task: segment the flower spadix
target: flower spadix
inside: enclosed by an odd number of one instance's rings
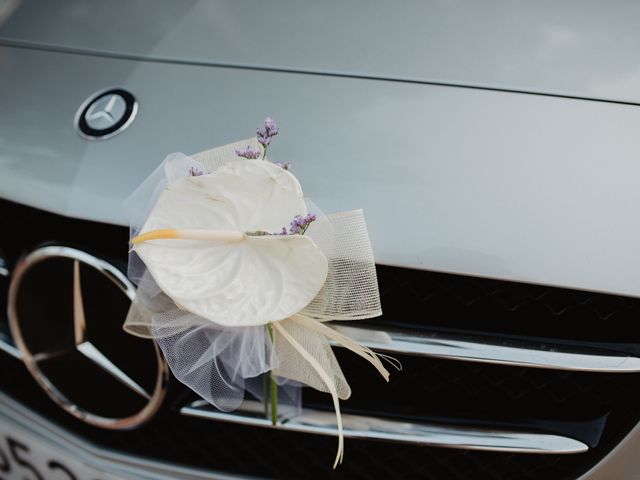
[[[256,232],[269,233],[278,232],[296,216],[308,213],[299,181],[288,171],[265,160],[236,160],[228,163],[211,174],[185,177],[174,181],[162,192],[134,243],[134,249],[141,258],[159,287],[180,307],[219,325],[233,327],[261,325],[287,318],[303,309],[318,293],[327,278],[328,260],[310,237],[299,235],[257,235]]]

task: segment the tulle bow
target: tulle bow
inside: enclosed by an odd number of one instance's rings
[[[217,323],[197,313],[201,301],[186,294],[178,298],[190,306],[180,305],[160,287],[156,277],[165,282],[171,282],[171,273],[162,272],[162,255],[157,255],[159,266],[154,271],[142,262],[135,245],[130,254],[129,275],[138,285],[138,293],[124,325],[125,331],[138,336],[154,339],[159,345],[174,376],[220,410],[231,411],[239,407],[248,391],[261,400],[263,393],[258,379],[268,372],[275,373],[293,403],[301,397],[296,393],[303,384],[331,394],[337,418],[339,445],[334,467],[343,460],[344,443],[339,400],[349,398],[351,390],[332,350],[331,343],[339,344],[367,360],[388,380],[389,375],[378,354],[352,340],[328,322],[366,319],[382,315],[374,260],[362,211],[358,210],[325,215],[307,199],[303,199],[305,208],[317,217],[305,233],[326,260],[324,280],[318,293],[300,309],[296,308],[284,318],[269,323],[271,329],[240,316],[244,324],[230,325],[226,322]],[[235,151],[247,145],[259,148],[255,138],[223,146],[194,155],[170,154],[125,202],[130,214],[132,239],[149,229],[148,220],[163,192],[194,172],[213,173],[238,160]],[[286,286],[301,281],[295,278],[282,280]],[[269,251],[269,255],[277,259],[279,254]],[[207,274],[202,266],[198,274]],[[233,311],[237,312],[240,307],[233,305]],[[302,258],[299,263],[306,266]]]

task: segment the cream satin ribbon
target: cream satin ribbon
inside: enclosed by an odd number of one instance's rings
[[[327,371],[318,360],[295,339],[280,322],[273,322],[273,326],[276,330],[308,363],[323,381],[332,398],[336,415],[338,431],[338,449],[333,468],[342,462],[344,454],[344,431],[339,402],[339,397],[334,377],[339,376],[344,379],[342,372]],[[382,363],[381,358],[385,359],[399,369],[399,361],[385,355],[377,354],[370,349],[359,344],[350,338],[340,333],[323,323],[303,315],[297,314],[289,319],[300,326],[322,336],[327,341],[332,340],[365,359],[375,367],[385,380],[389,382],[389,373]],[[277,353],[278,347],[276,343],[274,347]],[[296,381],[301,379],[297,376]]]
[[[331,320],[360,320],[380,316],[381,311],[375,264],[362,211],[341,212],[324,216],[315,207],[311,208],[319,217],[308,233],[329,259],[329,273],[322,291],[301,311],[287,319],[272,323],[275,332],[274,351],[282,353],[282,359],[292,356],[285,351],[288,347],[297,353],[298,362],[289,362],[274,369],[276,375],[295,380],[331,394],[336,414],[338,431],[338,449],[333,468],[341,463],[344,455],[344,431],[339,400],[349,398],[350,388],[330,347],[330,340],[362,357],[374,366],[385,380],[389,381],[389,373],[381,361],[385,360],[398,369],[402,369],[398,361],[392,357],[376,353],[324,323]],[[202,171],[213,172],[229,161],[237,160],[236,149],[249,145],[258,146],[254,138],[220,147],[163,164],[163,170],[159,170],[163,188],[173,179],[185,176],[186,167],[196,165]],[[187,229],[164,229],[144,233],[132,240],[132,244],[161,239],[182,239],[205,240],[229,243],[241,242],[246,234],[242,232]],[[154,338],[151,320],[154,312],[148,312],[134,301],[136,308],[132,307],[124,328],[133,334],[147,338]],[[133,206],[147,205],[149,190],[141,189],[131,200]],[[141,208],[134,212],[139,222],[132,221],[133,230],[139,229],[147,218],[148,210]]]

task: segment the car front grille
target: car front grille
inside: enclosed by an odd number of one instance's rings
[[[444,427],[539,433],[578,440],[589,448],[583,453],[560,454],[554,453],[532,454],[438,447],[407,441],[347,439],[345,463],[335,471],[330,470],[337,442],[334,437],[292,431],[285,428],[260,428],[237,421],[215,421],[205,415],[184,415],[196,399],[189,391],[176,385],[162,412],[148,423],[132,431],[107,431],[86,425],[60,410],[39,388],[16,357],[0,353],[0,389],[32,409],[101,446],[181,464],[238,474],[283,478],[496,479],[553,479],[576,478],[611,450],[638,421],[638,374],[635,367],[624,373],[609,369],[576,368],[582,357],[637,358],[640,335],[632,319],[640,309],[640,300],[617,296],[383,266],[377,266],[385,316],[362,324],[371,329],[416,336],[421,342],[419,351],[403,352],[405,343],[398,342],[392,353],[403,363],[403,372],[394,372],[386,385],[363,360],[337,348],[337,355],[354,392],[352,398],[341,405],[346,415]],[[9,270],[22,254],[45,242],[76,246],[124,268],[128,231],[124,228],[66,218],[3,201],[0,205],[0,218],[8,233],[0,241]],[[442,345],[470,344],[508,346],[511,352],[504,358],[456,358],[455,349],[429,350],[435,341]],[[566,352],[578,354],[577,364],[550,361],[548,365],[528,365],[528,353]],[[304,409],[331,412],[327,395],[305,390]],[[0,278],[0,289],[8,283]]]
[[[615,343],[617,348],[626,344],[627,349],[635,354],[640,353],[640,326],[637,321],[640,314],[640,302],[632,298],[596,293],[433,272],[383,267],[379,273],[379,281],[385,314],[380,322],[421,330],[470,333],[475,336],[498,335],[504,338],[511,336],[527,337],[530,342],[536,339],[548,341],[566,340],[572,343],[587,342],[593,345],[604,343]]]

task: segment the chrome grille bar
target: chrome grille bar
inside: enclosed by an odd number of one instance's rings
[[[582,442],[571,438],[558,435],[532,432],[483,429],[472,427],[451,426],[391,420],[382,418],[348,414],[342,414],[345,438],[379,440],[425,446],[501,452],[511,452],[535,454],[573,454],[588,451],[588,446]],[[180,412],[185,415],[210,420],[267,428],[274,428],[269,420],[264,418],[263,405],[255,401],[245,401],[241,408],[232,413],[218,411],[206,402],[200,400],[182,408]],[[337,436],[335,413],[305,408],[300,414],[281,419],[275,428],[294,432]]]
[[[399,354],[405,354],[453,360],[545,369],[592,372],[625,373],[640,372],[640,358],[632,356],[614,355],[574,350],[563,350],[557,347],[551,348],[540,345],[515,345],[477,338],[473,341],[437,334],[425,335],[389,330],[385,331],[359,327],[343,326],[334,322],[332,326],[362,344],[377,351]]]
[[[21,359],[21,355],[17,347],[13,343],[9,336],[0,330],[0,350],[12,356],[17,359]]]
[[[592,353],[581,353],[530,347],[502,345],[490,342],[461,340],[443,336],[423,336],[397,331],[378,331],[365,328],[339,326],[338,329],[364,345],[375,350],[396,354],[404,354],[453,360],[514,366],[560,370],[611,373],[629,373],[640,372],[640,358],[631,356],[622,356]],[[20,353],[8,336],[0,332],[0,350],[16,358],[20,359]]]
[[[559,435],[519,431],[495,430],[400,421],[368,416],[345,414],[343,418],[346,438],[379,440],[429,446],[502,452],[570,454],[584,452],[589,447],[581,441]],[[206,402],[200,400],[181,408],[180,412],[185,415],[211,420],[268,428],[272,427],[271,422],[264,418],[263,406],[260,402],[245,401],[241,408],[232,413],[218,411]],[[334,413],[311,409],[303,409],[299,415],[282,416],[278,427],[293,432],[327,435],[337,435],[337,428]],[[6,337],[0,334],[0,349],[19,359],[19,352]],[[285,407],[280,410],[286,414]]]

